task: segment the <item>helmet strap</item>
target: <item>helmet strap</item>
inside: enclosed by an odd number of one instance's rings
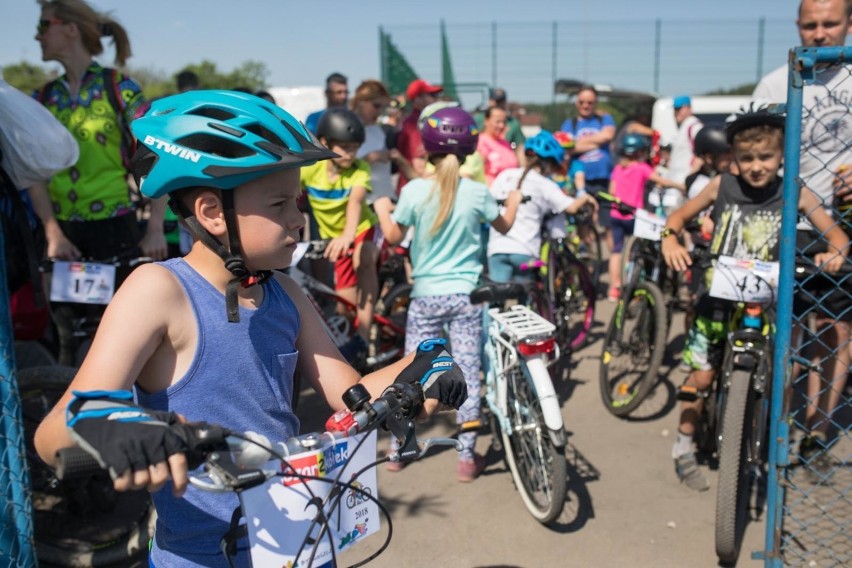
[[[246,288],[263,283],[272,275],[272,271],[265,270],[252,273],[246,268],[244,260],[240,254],[241,248],[236,218],[232,191],[222,191],[223,215],[228,232],[229,246],[225,247],[218,239],[203,227],[193,214],[181,200],[170,198],[169,206],[176,210],[186,223],[191,232],[200,239],[205,246],[217,254],[224,262],[225,266],[235,277],[226,285],[226,309],[229,323],[236,323],[240,322],[237,293],[239,284]]]

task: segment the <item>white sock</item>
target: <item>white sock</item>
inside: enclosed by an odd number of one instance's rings
[[[672,456],[674,460],[681,456],[692,452],[693,436],[684,434],[678,431],[676,440],[672,450]]]

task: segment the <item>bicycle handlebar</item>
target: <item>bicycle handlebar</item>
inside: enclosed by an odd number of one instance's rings
[[[366,433],[379,426],[391,431],[402,442],[399,450],[388,457],[389,461],[409,462],[422,457],[429,448],[436,445],[451,445],[460,450],[460,441],[447,438],[433,438],[418,440],[415,436],[414,418],[423,406],[424,394],[419,384],[395,383],[373,402],[369,402],[369,394],[362,385],[354,385],[344,393],[343,399],[348,409],[336,412],[326,423],[327,432],[312,432],[273,444],[258,434],[233,432],[220,426],[202,422],[178,424],[169,428],[186,443],[186,455],[190,470],[205,464],[207,482],[203,474],[190,477],[191,484],[208,491],[232,491],[260,484],[273,475],[280,474],[280,469],[273,472],[256,468],[271,459],[286,460],[290,455],[321,448],[335,441],[360,433]],[[56,474],[58,479],[74,479],[103,473],[101,466],[88,452],[77,446],[58,450]],[[293,477],[300,476],[294,470]]]

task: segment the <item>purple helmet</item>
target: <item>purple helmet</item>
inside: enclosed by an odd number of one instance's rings
[[[426,152],[432,154],[454,154],[462,158],[471,154],[476,150],[479,133],[478,127],[474,119],[469,113],[458,107],[450,107],[437,110],[423,120],[420,130],[422,141]]]

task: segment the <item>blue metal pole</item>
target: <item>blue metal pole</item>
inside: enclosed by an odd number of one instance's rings
[[[0,404],[2,408],[0,415],[0,455],[0,490],[6,503],[0,516],[0,561],[8,553],[10,565],[25,567],[36,566],[34,548],[29,474],[26,462],[25,441],[19,394],[14,369],[14,341],[10,314],[4,248],[3,233],[0,229],[0,301],[5,307],[0,314]]]

